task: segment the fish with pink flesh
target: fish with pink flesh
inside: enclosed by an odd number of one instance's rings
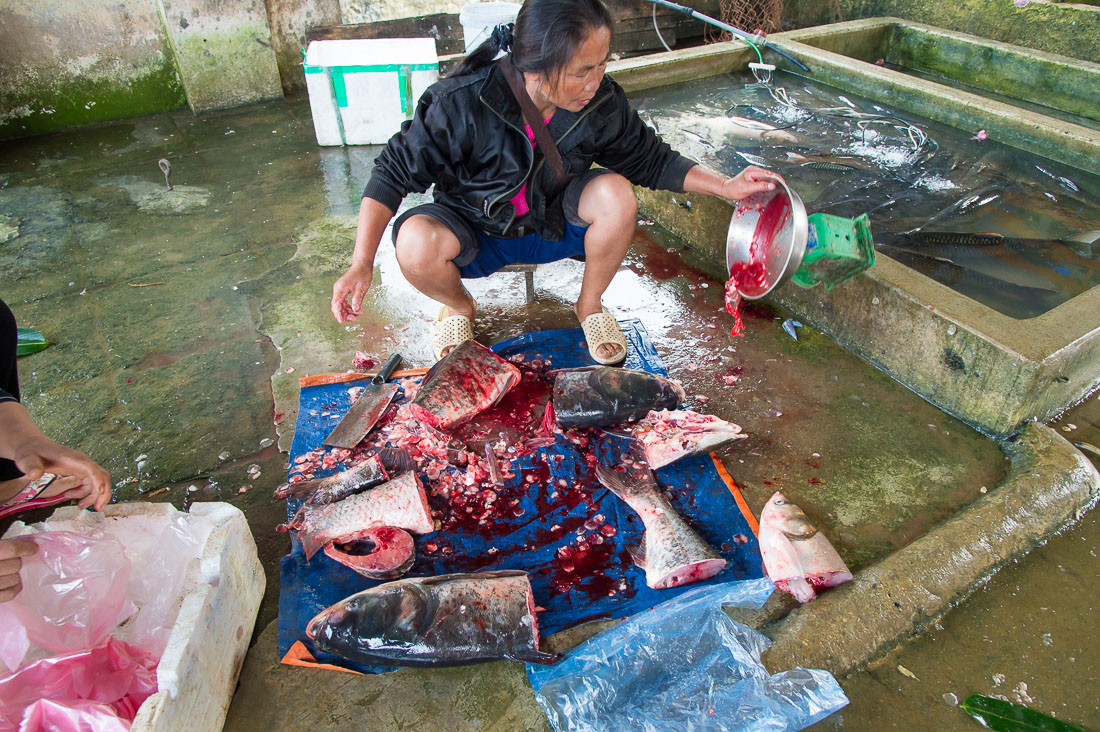
[[[661,493],[651,470],[645,467],[630,475],[597,464],[596,473],[598,480],[639,514],[645,527],[643,543],[639,548],[628,549],[637,565],[645,571],[647,585],[654,589],[664,589],[689,584],[707,579],[719,573],[726,564],[726,560],[719,555],[680,517]]]
[[[303,505],[286,528],[297,530],[307,561],[318,551],[331,542],[346,543],[356,541],[373,528],[385,526],[403,529],[416,534],[425,534],[433,531],[434,527],[424,488],[414,472],[408,472],[386,483],[334,503],[323,505]]]
[[[644,418],[634,425],[631,431],[633,437],[643,448],[646,459],[652,469],[658,469],[682,458],[708,452],[732,441],[745,438],[739,426],[710,415],[705,415],[687,410],[662,410],[649,412]]]
[[[515,365],[503,359],[484,346],[472,340],[466,340],[452,350],[429,369],[409,406],[409,412],[418,420],[439,429],[448,430],[460,425],[499,402],[501,398],[521,380],[521,372]]]
[[[810,521],[801,509],[790,501],[780,492],[775,492],[760,514],[759,541],[765,571],[778,588],[791,594],[802,603],[812,600],[819,590],[841,584],[852,579],[852,574],[828,540]]]
[[[404,530],[388,526],[369,528],[353,540],[327,543],[324,549],[325,555],[365,577],[378,580],[395,579],[405,574],[415,562],[415,546],[412,536]]]

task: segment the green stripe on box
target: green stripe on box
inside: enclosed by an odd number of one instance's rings
[[[371,65],[338,66],[330,67],[333,71],[339,70],[344,73],[381,72],[399,72],[406,68],[411,71],[430,70],[438,70],[438,63],[434,63],[411,64],[393,64]]]
[[[438,70],[438,64],[417,64],[401,65],[397,64],[358,66],[312,67],[330,71],[333,91],[338,107],[348,107],[348,102],[345,75],[352,73],[377,73],[396,72],[398,76],[399,90],[402,112],[410,120],[412,115],[410,100],[412,96],[411,83],[411,72],[418,70]]]

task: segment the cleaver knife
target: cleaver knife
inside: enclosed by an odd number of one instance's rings
[[[402,356],[398,353],[393,353],[355,401],[344,416],[325,439],[323,444],[349,449],[355,448],[376,424],[391,402],[399,387],[395,384],[386,384],[387,380],[401,362]]]

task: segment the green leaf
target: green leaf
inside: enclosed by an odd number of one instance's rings
[[[981,695],[971,695],[959,706],[984,726],[996,732],[1086,732],[1082,728],[1062,722],[1052,717],[1042,714],[1024,706]]]
[[[24,356],[32,354],[45,349],[51,344],[42,333],[32,329],[19,327],[17,330],[17,356]]]

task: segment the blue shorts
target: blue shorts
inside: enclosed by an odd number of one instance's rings
[[[459,267],[461,277],[469,279],[483,277],[493,274],[508,264],[542,264],[584,254],[584,237],[588,227],[566,222],[563,238],[556,242],[545,239],[535,232],[515,239],[502,239],[490,236],[478,230],[474,231],[478,246],[477,256],[469,263]]]
[[[396,219],[393,226],[393,239],[396,244],[399,229],[406,219],[415,215],[427,215],[445,225],[456,237],[460,244],[459,254],[452,260],[458,268],[462,278],[472,279],[488,276],[510,264],[542,264],[584,254],[584,237],[589,225],[580,218],[578,211],[581,194],[586,185],[597,177],[610,171],[600,168],[594,168],[573,179],[564,191],[562,206],[565,219],[565,230],[561,241],[550,241],[534,233],[511,239],[493,237],[481,231],[451,208],[436,202],[419,205],[405,212]]]

